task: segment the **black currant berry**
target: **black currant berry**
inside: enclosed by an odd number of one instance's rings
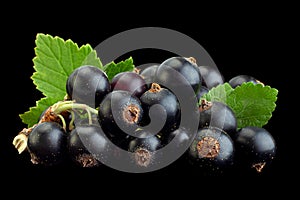
[[[62,163],[66,157],[67,150],[66,149],[66,145],[67,137],[65,131],[59,123],[53,122],[43,122],[36,125],[32,130],[28,137],[28,141],[27,146],[31,157],[31,161],[35,164],[41,164],[49,166],[57,165]]]
[[[237,120],[235,114],[231,108],[225,104],[221,102],[215,101],[209,102],[211,101],[202,100],[199,109],[200,113],[199,124],[199,128],[208,127],[216,127],[221,129],[227,133],[231,136],[236,133],[237,129]]]
[[[83,167],[95,167],[100,165],[101,163],[98,158],[102,157],[106,152],[106,148],[108,143],[107,139],[104,135],[100,126],[95,125],[83,124],[77,124],[75,129],[72,130],[68,136],[67,145],[69,154],[71,158],[78,166]]]
[[[114,90],[123,90],[128,91],[133,95],[137,96],[138,97],[142,95],[147,89],[147,86],[145,81],[142,76],[137,73],[133,72],[122,72],[117,74],[116,74],[111,81],[111,89]]]
[[[66,90],[69,98],[74,100],[78,103],[83,103],[88,105],[94,108],[98,107],[101,101],[111,90],[109,81],[107,76],[105,72],[95,66],[85,65],[75,69],[69,76],[66,83]]]
[[[148,115],[144,114],[144,119],[146,122],[153,123],[156,118],[157,119],[164,122],[162,127],[160,128],[162,129],[157,131],[165,134],[170,132],[178,128],[180,121],[180,108],[178,100],[174,94],[169,90],[166,88],[162,88],[159,84],[153,83],[152,82],[151,88],[144,93],[140,98],[143,107],[144,113],[148,113]],[[159,107],[156,107],[155,111],[151,113],[151,107],[156,106],[159,105]]]
[[[178,149],[182,147],[186,147],[190,146],[188,145],[191,140],[191,138],[193,135],[189,133],[189,129],[188,129],[184,127],[179,127],[179,128],[173,131],[169,134],[167,138],[162,137],[161,140],[163,141],[163,145],[168,145],[171,141],[172,143],[173,149],[175,152],[177,148]]]
[[[195,134],[192,133],[190,129],[182,126],[177,129],[173,131],[165,137],[161,137],[162,143],[164,147],[164,151],[168,152],[172,152],[172,156],[176,156],[175,159],[176,165],[173,165],[174,167],[179,166],[188,167],[189,162],[188,155],[188,151],[192,141],[193,141]]]
[[[151,136],[150,133],[145,133],[148,135],[145,137],[143,137],[143,133],[140,133],[140,139],[139,137],[135,138],[129,142],[128,152],[129,151],[133,153],[133,157],[132,158],[136,165],[140,167],[148,167],[154,159],[156,151],[161,148],[161,142],[159,138],[155,135]]]
[[[114,90],[105,97],[101,103],[99,108],[98,117],[100,124],[104,131],[109,137],[112,141],[117,143],[121,143],[128,138],[128,134],[133,133],[137,129],[141,122],[143,117],[144,112],[140,100],[136,96],[132,96],[130,92],[122,90]]]
[[[207,87],[203,86],[201,86],[200,91],[199,89],[198,93],[196,93],[197,100],[199,101],[203,95],[209,92],[209,89]]]
[[[263,84],[260,81],[253,77],[248,75],[238,75],[234,77],[229,80],[228,82],[231,86],[232,88],[236,88],[236,87],[241,85],[243,83],[247,82],[251,82],[255,84],[259,84],[257,83]]]
[[[228,169],[232,167],[234,163],[234,157],[235,149],[233,141],[229,135],[221,129],[213,127],[208,127],[199,129],[194,140],[193,141],[189,149],[188,154],[192,164],[194,164],[205,170],[205,172],[223,172],[223,170]]]
[[[234,140],[237,151],[237,153],[240,164],[248,169],[253,168],[258,172],[261,172],[263,168],[269,165],[275,157],[276,153],[276,145],[275,141],[270,132],[265,129],[260,127],[249,126],[240,129],[236,134],[237,135],[233,138]]]
[[[141,71],[140,74],[144,79],[147,84],[148,88],[150,88],[152,83],[154,82],[154,79],[156,74],[156,70],[157,70],[159,65],[151,65]]]
[[[202,85],[210,89],[224,83],[224,78],[220,72],[219,72],[218,68],[209,66],[199,66],[200,72],[201,72],[202,80]]]
[[[155,75],[154,82],[155,82],[161,85],[170,89],[175,89],[179,87],[183,87],[179,84],[184,84],[181,77],[182,75],[185,80],[193,89],[196,94],[199,90],[201,86],[202,79],[200,71],[198,67],[194,58],[176,57],[171,57],[163,62],[158,68]]]

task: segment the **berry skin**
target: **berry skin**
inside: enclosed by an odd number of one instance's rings
[[[123,90],[128,91],[133,95],[138,97],[142,95],[147,89],[147,86],[145,81],[142,76],[137,73],[133,72],[123,72],[116,74],[111,81],[111,89],[114,90]]]
[[[236,87],[241,85],[243,83],[247,82],[251,82],[255,84],[263,84],[260,81],[253,77],[248,75],[238,75],[234,77],[229,80],[228,82],[231,86],[232,88],[236,88]]]
[[[248,126],[241,129],[237,132],[234,138],[235,145],[238,153],[240,164],[248,169],[253,168],[258,172],[261,172],[263,168],[267,166],[271,163],[274,158],[276,154],[276,145],[275,141],[270,132],[263,128],[259,127]]]
[[[200,112],[199,124],[199,128],[207,127],[209,126],[216,127],[221,129],[231,136],[232,136],[236,133],[237,129],[237,120],[235,116],[235,114],[232,109],[225,104],[221,102],[215,101],[210,102],[210,101],[203,100],[199,108]]]
[[[172,151],[174,152],[178,152],[179,149],[181,151],[183,147],[184,147],[188,148],[189,144],[192,140],[193,135],[188,131],[190,130],[184,127],[179,127],[179,128],[173,131],[169,134],[167,138],[161,138],[162,142],[163,140],[163,145],[167,145],[171,143],[172,141]],[[187,150],[186,148],[185,151]]]
[[[166,141],[166,144],[170,143],[172,141],[176,143],[176,146],[180,146],[187,142],[188,141],[190,137],[188,133],[188,129],[184,127],[179,127],[179,128],[171,132],[166,139],[163,140]],[[176,141],[174,141],[174,138],[176,138]],[[176,137],[177,136],[179,137]]]
[[[62,126],[55,122],[44,122],[36,125],[32,130],[28,137],[28,142],[27,144],[28,150],[31,156],[31,161],[35,164],[40,164],[50,166],[61,164],[63,162],[67,152],[66,147],[66,141],[67,139],[66,134]]]
[[[149,66],[141,71],[140,74],[144,79],[147,84],[148,88],[150,88],[152,83],[154,82],[154,79],[156,74],[156,70],[157,70],[159,65],[152,65],[150,66]]]
[[[201,86],[201,87],[197,94],[196,95],[198,102],[200,100],[203,95],[209,92],[209,89],[207,87],[203,86]]]
[[[196,166],[199,166],[207,172],[223,172],[223,170],[228,169],[232,167],[234,163],[234,157],[235,149],[233,141],[227,133],[220,129],[213,127],[207,127],[199,129],[194,140],[193,141],[189,149],[188,154],[192,164],[196,164]]]
[[[137,166],[142,167],[148,167],[154,159],[155,155],[155,151],[156,151],[161,148],[161,142],[159,138],[155,135],[151,136],[149,136],[150,132],[145,132],[145,138],[143,132],[139,133],[140,137],[132,139],[129,143],[128,150],[129,151],[133,153],[133,160]]]
[[[94,66],[85,65],[75,69],[69,76],[66,83],[66,90],[69,98],[74,100],[78,103],[83,103],[88,105],[94,108],[98,107],[101,101],[105,96],[105,95],[109,93],[111,89],[109,81],[107,76],[105,72]]]
[[[130,135],[127,134],[134,133],[140,124],[142,120],[144,112],[140,100],[136,96],[132,96],[130,92],[122,90],[114,90],[107,95],[103,100],[100,105],[98,115],[99,122],[103,130],[108,136],[111,140],[117,144],[123,143],[127,140]]]
[[[108,143],[107,138],[102,134],[104,134],[99,126],[95,125],[83,124],[77,124],[76,128],[72,130],[68,136],[67,143],[68,151],[71,158],[75,163],[81,167],[95,167],[101,165],[99,158],[106,149]]]
[[[166,87],[172,90],[173,89],[178,89],[178,87],[186,86],[186,82],[192,87],[195,93],[196,94],[199,90],[201,86],[202,79],[201,74],[199,68],[196,63],[196,62],[193,58],[177,57],[172,57],[168,59],[161,63],[158,68],[155,76],[154,81],[164,87]],[[182,79],[180,75],[182,75],[185,80],[186,81],[182,81]]]
[[[144,112],[149,114],[144,116],[144,121],[151,122],[149,118],[154,121],[156,119],[160,119],[161,122],[164,118],[165,115],[166,117],[164,123],[161,128],[162,129],[157,131],[162,133],[167,134],[174,130],[179,126],[180,114],[180,108],[179,103],[176,97],[171,91],[166,88],[162,88],[159,84],[153,83],[150,89],[145,92],[140,98],[140,100],[142,104]],[[150,111],[151,107],[156,105],[160,105],[160,107],[156,107],[155,112],[151,113],[152,116],[150,117]]]
[[[222,75],[216,67],[206,66],[199,66],[200,72],[201,72],[202,80],[202,85],[210,89],[224,83],[224,79]]]

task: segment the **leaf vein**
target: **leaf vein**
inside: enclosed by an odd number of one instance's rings
[[[43,41],[46,47],[49,51],[50,53],[51,51],[52,55],[58,64],[58,66],[62,69],[65,74],[66,74],[66,72],[61,62],[61,58],[60,60],[59,58],[55,53],[51,47],[50,49],[50,45],[51,44],[47,45],[44,39],[42,38],[41,40]],[[49,56],[50,58],[52,57],[50,56]],[[58,46],[60,46],[59,44]]]
[[[66,77],[62,75],[61,71],[55,70],[58,68],[53,68],[51,67],[47,64],[41,61],[37,60],[35,60],[35,63],[38,64],[42,65],[46,67],[45,71],[43,72],[46,72],[46,70],[49,71],[50,71],[58,75],[59,76],[64,77]],[[47,73],[43,73],[39,71],[38,74],[45,74]]]

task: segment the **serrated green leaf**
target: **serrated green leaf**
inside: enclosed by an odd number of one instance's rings
[[[41,34],[37,34],[35,52],[36,56],[33,60],[34,66],[35,71],[31,77],[38,90],[39,90],[47,97],[63,99],[66,93],[65,84],[70,73],[75,69],[82,65],[89,64],[101,68],[102,64],[99,58],[97,58],[96,53],[89,44],[84,45],[79,48],[77,44],[70,40],[65,41],[59,37],[54,37],[50,35]]]
[[[22,120],[22,122],[28,125],[28,128],[31,127],[38,122],[39,117],[43,111],[49,107],[51,105],[52,105],[57,102],[57,100],[53,98],[47,98],[45,97],[36,102],[36,106],[35,107],[31,107],[30,110],[24,113],[19,115]]]
[[[217,101],[221,102],[226,103],[228,95],[234,90],[230,85],[229,83],[223,83],[225,84],[221,84],[215,87],[210,89],[208,93],[204,94],[201,98],[199,102],[199,104],[201,103],[202,99],[204,99],[208,101]]]
[[[275,109],[278,92],[278,90],[269,86],[265,86],[261,84],[254,84],[251,82],[247,82],[235,88],[228,96],[226,100],[226,104],[231,107],[235,114],[238,122],[238,129],[247,126],[254,126],[261,127],[268,123],[269,119],[272,117],[272,113]]]
[[[35,71],[31,77],[36,87],[45,97],[38,101],[35,107],[30,108],[29,111],[19,115],[23,123],[27,124],[29,127],[35,124],[43,110],[60,100],[63,100],[66,94],[66,82],[68,77],[72,72],[75,69],[83,65],[92,65],[101,69],[103,69],[102,64],[96,53],[89,44],[84,45],[79,48],[78,45],[69,39],[65,41],[61,38],[56,36],[54,37],[48,34],[38,33],[35,42],[36,43],[35,52],[36,55],[33,59],[34,67]]]
[[[135,67],[133,63],[133,61],[132,57],[129,57],[129,58],[124,61],[123,61],[116,63],[113,61],[105,65],[103,68],[107,75],[109,80],[110,80],[117,74],[123,72],[129,71],[133,71]]]

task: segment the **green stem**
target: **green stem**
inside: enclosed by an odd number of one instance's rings
[[[62,115],[58,114],[57,116],[61,119],[63,126],[63,128],[66,132],[66,123],[64,117]]]
[[[64,102],[59,102],[53,105],[53,112],[57,114],[58,114],[64,111],[69,110],[69,111],[73,109],[81,109],[87,111],[89,113],[97,114],[98,112],[97,110],[93,108],[88,106],[89,105],[78,103],[76,103],[72,101],[62,101]]]
[[[88,110],[86,110],[88,115],[88,119],[89,125],[92,124],[92,116],[90,111]]]
[[[69,129],[71,130],[75,127],[73,127],[73,123],[75,118],[74,111],[74,109],[82,110],[86,111],[86,112],[88,116],[88,123],[91,124],[92,124],[92,114],[98,114],[98,110],[88,106],[89,105],[73,102],[75,101],[62,101],[55,103],[52,107],[52,112],[53,112],[61,118],[63,125],[64,129],[66,129],[66,125],[65,121],[61,115],[60,114],[61,112],[66,111],[71,112],[71,117],[72,115],[71,121],[69,125]]]
[[[71,112],[71,119],[69,123],[69,130],[73,130],[74,126],[73,124],[75,119],[75,115],[73,110],[69,111]]]

